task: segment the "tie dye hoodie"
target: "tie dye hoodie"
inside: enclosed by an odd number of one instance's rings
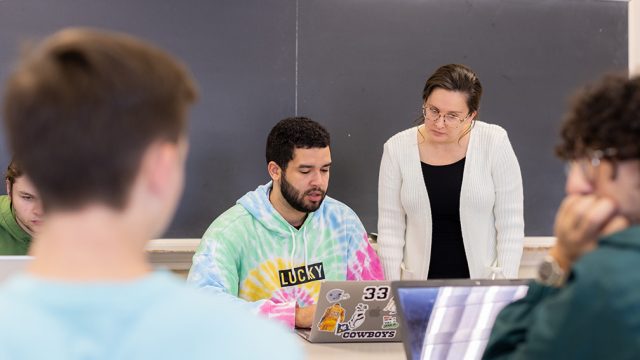
[[[348,206],[327,196],[317,211],[309,214],[300,229],[294,228],[276,211],[268,199],[271,182],[245,195],[230,209],[217,218],[206,231],[193,259],[193,263],[187,282],[212,292],[231,295],[249,303],[258,312],[271,318],[275,318],[293,327],[295,323],[295,310],[296,304],[302,307],[316,303],[321,280],[381,280],[383,276],[379,259],[370,245],[364,228],[357,216]]]

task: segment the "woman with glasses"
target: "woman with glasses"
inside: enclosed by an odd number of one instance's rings
[[[378,235],[379,251],[387,279],[500,278],[517,278],[522,251],[524,233],[522,180],[519,165],[505,130],[501,127],[476,120],[483,88],[475,73],[465,65],[449,64],[439,68],[427,79],[422,96],[422,116],[419,125],[398,133],[385,143],[379,176]]]

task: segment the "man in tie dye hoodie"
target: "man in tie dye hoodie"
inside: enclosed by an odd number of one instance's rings
[[[248,193],[238,200],[237,204],[218,217],[207,230],[195,255],[188,279],[189,283],[212,292],[236,297],[250,304],[260,313],[283,322],[292,327],[310,327],[316,304],[321,280],[382,280],[383,275],[378,257],[370,245],[365,229],[354,211],[344,204],[326,195],[331,163],[329,134],[321,125],[307,118],[289,118],[281,121],[271,130],[267,140],[266,158],[268,171],[272,181]]]

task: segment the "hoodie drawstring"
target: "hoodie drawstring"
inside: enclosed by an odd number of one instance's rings
[[[304,259],[305,273],[306,271],[307,277],[309,273],[308,263],[307,240],[306,234],[307,228],[308,227],[304,227],[303,232]],[[292,240],[292,249],[290,257],[291,267],[292,269],[295,268],[295,264],[294,259],[296,247],[296,239],[294,231],[290,228],[287,230],[289,230]]]
[[[289,231],[292,239],[292,249],[290,257],[292,271],[295,267],[294,259],[296,247],[296,241],[295,234],[291,228],[288,228]]]
[[[305,271],[307,275],[308,277],[309,275],[308,263],[307,252],[307,244],[306,231],[307,227],[304,227],[303,234],[303,239],[304,253],[304,257]]]

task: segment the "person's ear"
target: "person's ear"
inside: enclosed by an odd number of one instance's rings
[[[171,186],[171,182],[175,177],[175,172],[182,171],[180,163],[183,156],[180,149],[176,143],[165,141],[153,143],[146,151],[142,161],[141,171],[149,191],[154,194],[162,196]]]
[[[274,161],[270,161],[267,166],[268,173],[271,178],[273,182],[278,182],[282,174],[282,170],[279,165],[277,165]]]
[[[10,183],[9,179],[5,179],[6,187],[6,192],[9,197],[10,198],[11,198],[11,194],[12,186],[11,181]]]

